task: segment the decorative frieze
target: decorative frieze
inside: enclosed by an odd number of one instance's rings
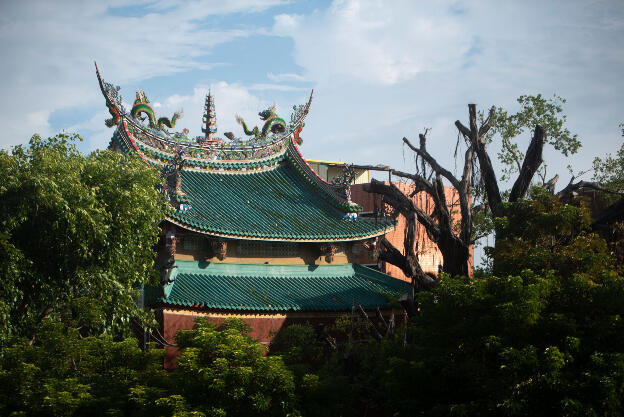
[[[334,256],[338,250],[338,249],[337,245],[330,243],[325,243],[320,245],[321,256],[325,256],[325,260],[329,263],[333,262],[334,258]]]
[[[215,255],[219,260],[223,260],[226,258],[227,248],[227,243],[223,240],[218,239],[220,240],[211,240],[211,247]]]

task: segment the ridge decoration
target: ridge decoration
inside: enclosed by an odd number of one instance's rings
[[[277,157],[288,151],[289,142],[302,143],[300,135],[312,101],[313,89],[307,104],[293,107],[289,124],[277,115],[274,106],[259,113],[264,124],[261,130],[256,127],[250,130],[246,125],[242,128],[251,138],[245,140],[236,137],[230,132],[223,133],[227,140],[216,137],[216,120],[213,101],[210,92],[206,100],[203,131],[203,136],[189,137],[187,128],[179,132],[171,132],[164,128],[174,129],[183,112],[176,112],[171,119],[164,117],[157,118],[153,108],[142,90],[138,90],[131,111],[127,112],[124,107],[119,93],[120,87],[107,82],[102,78],[96,62],[96,73],[102,93],[106,100],[106,105],[112,117],[105,122],[108,127],[117,127],[110,146],[121,151],[135,150],[148,164],[167,165],[175,157],[178,147],[184,148],[184,156],[185,166],[191,169],[222,169],[245,170],[250,162],[256,168],[266,167],[265,162],[271,160],[273,164],[282,159]]]
[[[156,120],[155,112],[149,103],[150,103],[143,90],[139,89],[136,94],[136,98],[133,104],[130,115],[135,119],[139,119],[142,121],[145,119],[140,117],[140,114],[144,114],[147,116],[149,123],[149,127],[163,130],[165,125],[169,128],[174,128],[177,121],[183,114],[182,110],[175,112],[172,118],[161,117]]]
[[[257,139],[266,139],[269,133],[277,134],[284,133],[287,128],[286,122],[275,113],[275,105],[273,105],[265,110],[258,113],[261,120],[265,121],[261,132],[256,125],[252,130],[249,130],[244,120],[238,115],[236,117],[237,122],[243,127],[244,133],[248,136],[253,136]]]

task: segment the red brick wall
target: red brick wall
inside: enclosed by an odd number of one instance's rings
[[[424,271],[438,275],[438,265],[442,264],[442,256],[436,245],[428,238],[424,229],[420,224],[417,229],[416,249],[419,255],[420,264]],[[365,184],[351,185],[351,190],[352,200],[362,206],[364,212],[370,212],[382,209],[381,200],[381,196],[365,192],[363,188]],[[399,216],[396,228],[384,236],[397,248],[402,251],[406,226],[405,217]],[[412,199],[416,205],[428,213],[431,213],[433,208],[433,201],[426,193],[421,192],[413,196]],[[405,280],[409,280],[400,269],[393,265],[384,262],[382,265],[382,271],[397,278]],[[407,195],[411,194],[414,189],[414,184],[393,182],[403,193]],[[445,191],[447,202],[451,205],[457,198],[456,190],[451,187],[446,187]],[[459,208],[457,207],[453,217],[457,222],[460,218]],[[472,272],[473,261],[472,257],[473,253],[471,247],[470,251],[471,257],[470,265]]]
[[[292,324],[306,324],[315,325],[320,323],[331,324],[339,317],[348,313],[344,312],[312,312],[308,313],[266,314],[234,314],[230,315],[207,312],[164,310],[161,317],[164,340],[171,344],[175,344],[175,334],[182,329],[192,329],[198,316],[207,317],[209,321],[213,322],[218,325],[229,317],[236,317],[240,319],[251,327],[250,336],[264,344],[268,344],[279,330]],[[164,369],[172,369],[176,367],[176,362],[181,350],[174,346],[165,346],[164,363]],[[398,326],[402,321],[402,317],[399,312],[395,312],[395,322]],[[367,311],[368,316],[375,322],[377,321],[374,311]],[[390,319],[391,311],[382,310],[386,320]]]
[[[256,339],[260,342],[269,342],[274,334],[283,326],[287,318],[283,316],[273,317],[268,316],[263,318],[253,316],[248,318],[242,317],[240,318],[252,328],[250,336]],[[165,311],[163,314],[163,321],[162,325],[164,332],[164,337],[167,342],[171,343],[175,343],[175,336],[179,329],[192,329],[198,316],[181,313],[169,312]],[[164,364],[165,369],[170,369],[175,367],[175,363],[180,353],[178,347],[165,347]],[[209,320],[219,325],[227,318],[222,315],[217,316],[209,316]]]

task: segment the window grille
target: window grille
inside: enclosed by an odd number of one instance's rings
[[[192,251],[203,250],[207,247],[205,238],[201,236],[187,235],[182,236],[182,246],[184,250]]]
[[[238,256],[257,257],[295,257],[299,255],[298,244],[294,243],[280,242],[269,242],[247,241],[239,241],[237,251]]]

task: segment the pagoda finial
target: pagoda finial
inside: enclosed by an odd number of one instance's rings
[[[205,106],[205,111],[203,117],[203,122],[206,126],[202,128],[202,132],[205,133],[205,140],[208,142],[214,141],[217,129],[216,124],[216,116],[213,98],[211,94],[210,88],[207,97],[206,95]]]

